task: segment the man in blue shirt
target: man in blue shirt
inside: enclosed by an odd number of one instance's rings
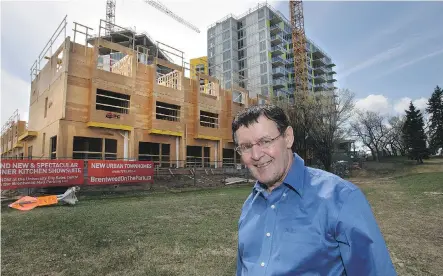
[[[248,108],[236,116],[232,124],[233,138],[237,146],[236,151],[240,154],[243,161],[257,181],[251,193],[243,205],[238,226],[238,243],[237,276],[286,275],[376,275],[385,276],[396,275],[385,241],[374,217],[369,204],[361,190],[351,183],[322,170],[305,167],[304,162],[291,148],[294,141],[294,134],[286,115],[281,108],[271,105],[261,105]]]

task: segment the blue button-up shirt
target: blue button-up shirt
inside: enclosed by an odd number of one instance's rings
[[[353,184],[325,171],[305,167],[304,161],[295,153],[294,160],[290,169],[282,184],[270,193],[257,181],[252,192],[244,203],[239,221],[237,271],[237,276],[288,275],[377,275],[385,276],[396,275],[392,262],[383,237],[374,217],[369,204],[361,190]]]

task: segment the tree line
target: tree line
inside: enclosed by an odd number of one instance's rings
[[[295,94],[288,98],[280,97],[272,97],[272,102],[281,107],[287,112],[294,131],[295,140],[292,149],[310,164],[320,163],[324,169],[331,171],[334,155],[337,151],[338,144],[351,138],[361,142],[371,153],[372,158],[377,161],[386,156],[406,156],[411,159],[417,160],[417,163],[423,163],[423,158],[436,153],[443,148],[443,89],[437,86],[428,100],[425,110],[418,110],[411,100],[408,110],[405,110],[405,114],[394,116],[383,115],[376,112],[359,110],[355,109],[355,94],[346,89],[313,93]]]

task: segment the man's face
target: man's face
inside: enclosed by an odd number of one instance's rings
[[[251,125],[247,128],[243,126],[238,129],[235,134],[237,143],[240,147],[249,145],[249,151],[241,153],[242,160],[251,172],[252,175],[260,182],[270,187],[283,178],[289,165],[292,152],[291,147],[294,139],[291,126],[281,136],[275,123],[264,116],[260,116],[257,123]],[[277,138],[269,143],[262,143],[264,146],[252,145],[260,141],[268,142],[275,138]]]

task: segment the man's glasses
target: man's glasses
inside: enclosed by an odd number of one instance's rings
[[[247,154],[251,153],[253,146],[256,145],[261,149],[265,149],[270,147],[275,140],[282,136],[282,133],[279,134],[279,135],[274,138],[270,139],[271,138],[263,138],[258,141],[255,143],[241,145],[235,148],[235,149],[240,155]]]

